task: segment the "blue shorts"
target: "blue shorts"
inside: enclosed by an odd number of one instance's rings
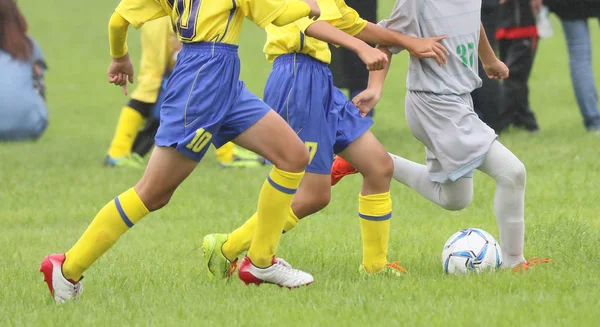
[[[157,99],[157,100],[153,109],[153,117],[159,119],[160,117],[160,108],[165,99],[166,91],[167,86],[170,74],[164,76],[161,85]]]
[[[320,174],[330,174],[331,167],[335,154],[341,152],[351,143],[367,131],[374,124],[370,117],[362,117],[359,111],[333,83],[332,75],[327,65],[307,55],[301,54],[287,54],[278,57],[275,61],[264,92],[264,100],[282,116],[308,147],[311,155],[311,162],[305,171]]]
[[[271,110],[268,105],[247,90],[243,82],[239,81],[240,63],[236,46],[222,43],[193,43],[184,45],[178,56],[176,65],[168,81],[165,97],[160,109],[160,125],[155,138],[157,146],[173,147],[179,152],[198,162],[202,159],[211,142],[218,148],[232,140],[253,125]]]

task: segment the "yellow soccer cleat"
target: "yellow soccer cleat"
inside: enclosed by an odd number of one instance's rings
[[[209,234],[204,237],[202,244],[203,256],[208,272],[209,279],[217,278],[222,279],[227,279],[236,271],[237,265],[237,258],[232,262],[227,259],[223,254],[221,250],[222,245],[227,241],[228,235],[226,234]]]
[[[382,275],[386,275],[399,277],[402,276],[407,273],[406,269],[399,265],[400,261],[396,261],[391,263],[387,263],[385,267],[381,270],[377,272],[372,273],[367,271],[367,269],[363,266],[365,265],[360,265],[359,269],[359,273],[365,276]]]

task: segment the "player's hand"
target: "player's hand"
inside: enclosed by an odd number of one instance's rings
[[[369,44],[363,44],[365,45],[358,50],[357,53],[360,58],[365,64],[369,71],[375,71],[384,69],[386,64],[388,63],[388,58],[386,54],[379,50],[368,45]]]
[[[501,61],[497,59],[491,63],[487,64],[485,63],[484,62],[483,67],[489,79],[494,80],[505,79],[509,77],[509,70],[507,66]]]
[[[308,17],[314,20],[317,20],[320,16],[321,12],[318,4],[316,0],[301,0],[308,4],[311,10],[309,15]]]
[[[360,112],[363,117],[367,115],[377,104],[379,101],[381,96],[381,92],[377,90],[371,89],[367,89],[360,93],[352,99],[353,104],[358,108]]]
[[[108,76],[108,82],[123,87],[125,96],[128,94],[127,85],[127,81],[134,84],[134,72],[133,65],[128,53],[124,57],[120,58],[113,58],[107,72]]]
[[[418,58],[434,58],[440,67],[444,64],[447,64],[447,60],[446,56],[449,55],[448,50],[439,42],[447,37],[445,36],[439,36],[441,37],[423,38],[414,38],[411,45],[407,50],[409,51],[411,56]]]

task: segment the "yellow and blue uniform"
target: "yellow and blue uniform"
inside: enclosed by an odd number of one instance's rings
[[[122,0],[115,11],[135,27],[139,27],[145,22],[169,14],[177,30],[178,37],[183,44],[182,49],[178,56],[177,63],[170,77],[161,110],[161,123],[156,136],[156,145],[176,148],[180,152],[196,161],[200,161],[211,142],[218,148],[236,137],[266,115],[271,108],[245,88],[244,83],[239,80],[240,62],[237,51],[239,37],[245,16],[263,28],[281,15],[287,9],[287,2],[280,0],[215,0],[211,1],[157,0]]]
[[[320,174],[330,174],[334,154],[339,153],[371,127],[373,123],[372,119],[361,117],[358,110],[346,97],[343,92],[333,85],[332,75],[328,67],[331,60],[331,54],[327,43],[305,35],[305,31],[314,21],[304,18],[283,27],[271,25],[266,28],[267,40],[264,51],[268,60],[274,62],[272,71],[266,85],[264,93],[264,101],[277,111],[289,124],[306,144],[311,152],[312,160],[305,171]],[[355,35],[364,29],[367,24],[356,11],[346,5],[343,0],[318,0],[321,11],[320,20],[324,20],[341,30],[351,35]]]
[[[116,130],[105,160],[105,164],[112,166],[128,165],[139,166],[136,160],[129,160],[132,150],[143,156],[143,154],[136,151],[135,146],[139,141],[136,137],[143,126],[145,120],[152,120],[152,114],[156,112],[155,105],[161,93],[161,85],[164,79],[168,77],[175,64],[175,45],[176,37],[169,18],[164,17],[147,23],[141,30],[141,39],[142,55],[140,71],[137,81],[137,86],[133,92],[126,106],[122,108]]]
[[[126,37],[129,23],[139,28],[146,22],[170,14],[179,38],[184,44],[169,80],[160,112],[161,124],[156,136],[156,145],[173,147],[193,160],[200,161],[210,141],[218,147],[237,136],[264,116],[271,108],[248,91],[239,79],[240,62],[237,53],[237,43],[244,17],[248,17],[262,28],[274,21],[282,26],[309,14],[312,9],[305,3],[302,8],[289,4],[284,0],[152,0],[122,0],[109,22],[109,37],[112,59],[127,56]],[[135,188],[131,188],[106,204],[97,214],[91,224],[78,241],[65,255],[62,271],[63,277],[75,283],[81,279],[83,272],[116,243],[120,236],[150,212]],[[255,239],[247,256],[257,268],[265,268],[272,265],[275,252],[291,201],[305,172],[287,172],[274,166],[261,190],[258,200]]]

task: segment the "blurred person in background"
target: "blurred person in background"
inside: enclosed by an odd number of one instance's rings
[[[140,71],[137,87],[132,93],[130,100],[121,110],[115,133],[104,161],[104,165],[111,167],[124,167],[141,168],[145,166],[144,158],[154,146],[154,139],[160,123],[160,107],[164,98],[167,82],[176,61],[176,57],[182,46],[175,34],[169,17],[164,17],[145,24],[141,29],[141,41],[142,55]],[[216,150],[217,160],[222,167],[250,167],[261,166],[265,160],[251,152],[240,148],[229,142]]]
[[[588,22],[588,18],[596,18],[600,19],[600,0],[544,0],[544,4],[549,7],[551,11],[557,14],[561,20],[569,52],[569,63],[572,83],[579,108],[583,118],[583,122],[586,130],[600,135],[600,113],[598,107],[598,96],[592,64],[592,54],[590,32]]]
[[[47,68],[40,49],[37,45],[27,34],[27,24],[22,14],[13,0],[0,0],[0,141],[36,140],[45,132],[48,122],[48,112],[45,102],[45,94],[44,73]]]
[[[348,89],[349,93],[350,100],[367,88],[369,72],[359,57],[356,53],[344,48],[340,48],[330,45],[332,56],[331,69],[335,86],[341,89]],[[345,3],[350,7],[355,9],[364,20],[373,23],[377,23],[377,0],[346,0]],[[368,115],[372,117],[375,110],[371,110]]]
[[[479,76],[482,80],[482,87],[475,90],[471,93],[474,104],[474,109],[480,118],[490,127],[499,133],[503,126],[500,120],[500,116],[503,106],[503,92],[501,83],[497,80],[492,80],[488,78],[481,63],[479,66]],[[498,22],[498,12],[499,4],[498,0],[482,0],[481,21],[491,46],[495,50],[497,49],[496,34]]]
[[[535,115],[530,107],[528,82],[532,68],[539,38],[535,18],[541,6],[541,0],[499,0],[498,17],[498,28],[496,32],[496,38],[498,42],[500,58],[508,67],[511,75],[503,83],[504,92],[503,103],[503,109],[499,118],[499,125],[495,127],[497,133],[512,126],[524,129],[530,132],[536,132],[540,129]]]

